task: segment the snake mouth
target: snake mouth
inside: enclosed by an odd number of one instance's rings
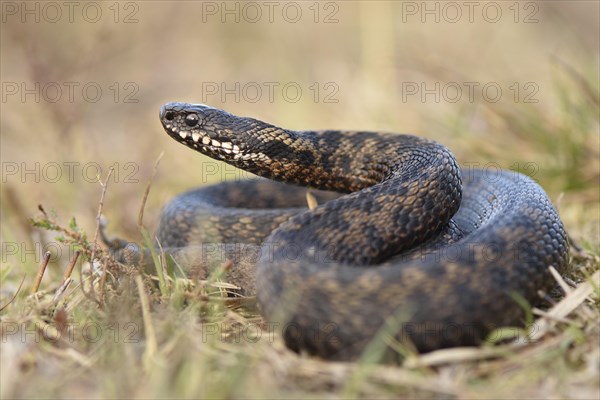
[[[213,108],[200,104],[196,105],[181,103],[169,103],[161,107],[159,115],[164,129],[172,138],[179,142],[204,154],[223,159],[235,159],[243,158],[242,151],[242,146],[233,142],[224,130],[220,130],[212,125],[206,123],[206,112]]]

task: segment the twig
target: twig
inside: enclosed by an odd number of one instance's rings
[[[104,288],[106,285],[106,277],[108,274],[108,258],[104,257],[104,262],[102,265],[102,276],[100,279],[100,300],[103,304],[104,302],[104,297],[105,295]]]
[[[81,251],[80,250],[76,250],[73,257],[72,258],[66,271],[65,270],[64,278],[63,282],[70,278],[71,275],[75,265],[81,253]]]
[[[78,258],[80,254],[80,250],[77,250],[74,255],[71,259],[68,267],[65,272],[63,281],[60,287],[55,291],[55,295],[53,299],[54,302],[58,301],[58,300],[62,295],[68,287],[72,281],[70,277]]]
[[[101,214],[102,212],[105,194],[107,189],[108,181],[114,171],[113,166],[109,170],[107,177],[104,183],[101,182],[102,187],[103,187],[97,213],[96,220],[96,227],[94,235],[94,239],[92,245],[92,249],[89,261],[91,269],[90,291],[88,293],[82,283],[81,289],[86,298],[90,299],[96,303],[101,307],[103,303],[95,296],[94,283],[94,277],[93,264],[97,249],[98,244],[97,243],[100,228],[101,220]],[[81,265],[79,270],[82,282],[84,281],[83,276]],[[104,275],[106,275],[106,270],[104,270]]]
[[[41,264],[38,270],[38,271],[34,284],[32,288],[31,294],[35,294],[38,290],[45,271],[50,259],[51,254],[48,250],[45,254]]]
[[[46,220],[49,220],[49,217],[47,213],[41,204],[38,204],[38,209],[43,215]]]
[[[105,181],[102,185],[102,191],[99,203],[98,210],[96,218],[96,227],[94,235],[93,246],[92,254],[90,259],[90,263],[93,269],[93,263],[97,249],[97,243],[101,222],[101,218],[105,195],[107,190],[108,182],[110,178],[114,171],[114,167],[111,167],[108,173]],[[104,265],[103,272],[101,280],[100,295],[100,303],[102,302],[104,294],[104,286],[106,278],[107,263],[105,261]],[[94,291],[93,286],[93,280],[90,282],[92,283],[90,287],[92,292]]]
[[[100,287],[100,302],[104,303],[105,291],[105,286],[108,273],[108,260],[104,257],[103,264],[103,273],[101,278]]]

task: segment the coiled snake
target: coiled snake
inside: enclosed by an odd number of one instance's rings
[[[175,198],[164,209],[157,236],[164,248],[181,248],[216,243],[260,245],[260,257],[256,262],[256,293],[263,316],[281,330],[288,347],[331,359],[356,359],[372,341],[387,337],[387,342],[424,352],[439,348],[480,343],[490,331],[501,326],[521,324],[524,313],[519,298],[534,304],[540,291],[553,287],[548,267],[552,265],[562,272],[567,265],[568,251],[566,233],[556,211],[542,189],[530,178],[514,172],[461,171],[449,150],[436,142],[415,136],[374,132],[336,131],[289,131],[252,118],[240,117],[203,105],[171,103],[161,107],[160,118],[166,132],[177,141],[208,156],[279,183],[263,179],[229,182],[192,191]],[[313,209],[302,208],[305,190],[296,185],[345,194],[316,193],[322,203]],[[253,272],[241,273],[250,291],[254,291]]]

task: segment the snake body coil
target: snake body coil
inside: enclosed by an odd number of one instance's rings
[[[250,118],[239,117],[204,105],[171,103],[161,107],[160,118],[167,133],[176,140],[208,156],[272,180],[344,194],[320,193],[322,202],[314,209],[301,208],[305,200],[300,187],[261,179],[221,184],[183,194],[166,205],[157,234],[163,247],[181,248],[209,243],[238,243],[262,246],[256,266],[256,292],[263,317],[282,328],[285,341],[289,348],[329,358],[354,359],[371,343],[386,334],[399,344],[422,352],[445,347],[479,344],[493,328],[522,323],[524,312],[517,299],[535,303],[539,290],[548,290],[553,284],[547,268],[552,265],[562,272],[567,265],[568,245],[562,222],[543,190],[529,177],[506,171],[488,174],[480,170],[461,170],[449,150],[436,142],[413,136],[370,132],[330,131],[290,131]]]

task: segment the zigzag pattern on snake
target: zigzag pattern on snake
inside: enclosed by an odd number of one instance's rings
[[[261,250],[251,269],[239,273],[248,293],[256,293],[263,317],[280,328],[288,348],[334,359],[356,359],[383,329],[402,346],[423,352],[451,346],[477,345],[496,327],[522,323],[524,313],[516,297],[536,304],[539,290],[547,290],[554,285],[547,268],[551,265],[564,272],[568,257],[567,237],[559,216],[542,188],[530,178],[508,170],[490,174],[480,170],[461,170],[449,149],[435,142],[410,135],[354,131],[294,131],[199,104],[171,103],[161,107],[160,118],[166,132],[177,141],[212,158],[266,178],[224,183],[199,189],[178,196],[165,207],[157,234],[163,248],[186,248],[213,243],[249,244]],[[305,207],[304,187],[318,189],[319,206],[310,210]],[[392,358],[399,353],[387,350]]]

